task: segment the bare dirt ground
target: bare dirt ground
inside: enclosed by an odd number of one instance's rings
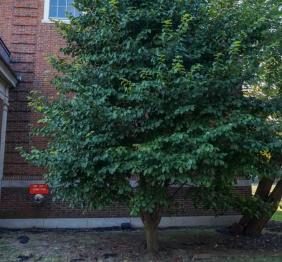
[[[255,262],[269,261],[274,262],[282,262],[282,223],[278,222],[273,222],[264,232],[262,236],[255,238],[250,238],[234,236],[218,232],[216,228],[193,228],[160,230],[160,244],[161,248],[160,253],[154,256],[147,254],[145,248],[144,235],[142,230],[131,231],[73,230],[19,230],[15,231],[7,230],[0,230],[0,262],[24,261],[32,262],[34,261],[47,262],[74,262],[85,261],[89,262],[102,261],[137,261],[166,261],[170,262],[187,261],[210,261],[215,262],[219,261],[246,262],[250,261]]]

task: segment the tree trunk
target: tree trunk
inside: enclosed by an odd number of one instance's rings
[[[275,180],[264,177],[259,181],[259,183],[255,193],[255,197],[259,197],[260,199],[264,201],[267,200],[268,197],[270,193],[274,181]],[[246,227],[248,223],[249,223],[251,219],[250,217],[245,215],[246,216],[243,216],[239,223],[241,226]]]
[[[158,239],[158,231],[157,227],[147,227],[145,228],[146,236],[146,245],[147,249],[150,253],[154,253],[158,251],[159,250]]]
[[[249,236],[253,236],[261,234],[262,231],[265,226],[274,214],[278,208],[281,200],[282,194],[282,180],[280,180],[277,184],[272,192],[266,200],[265,202],[267,202],[271,204],[271,209],[268,214],[260,218],[256,219],[251,219],[247,225],[245,229],[245,234]]]
[[[260,198],[263,200],[267,199],[268,195],[269,197],[270,192],[273,182],[273,180],[265,177],[263,177],[259,182],[257,189],[255,193],[255,196]],[[233,234],[240,235],[245,233],[245,230],[247,226],[252,219],[252,218],[246,215],[244,215],[239,222],[234,224],[231,227],[230,225],[229,231]]]
[[[269,196],[274,180],[272,179],[267,178],[263,177],[260,181],[258,185],[257,189],[255,193],[255,196],[257,196],[264,200]]]
[[[252,218],[248,216],[243,216],[239,223],[235,224],[230,227],[230,232],[234,234],[242,234],[250,236],[254,236],[260,234],[267,223],[271,218],[276,211],[278,207],[281,200],[282,194],[282,180],[279,181],[272,192],[270,193],[272,185],[274,181],[270,179],[266,178],[262,178],[260,182],[256,191],[255,195],[265,202],[269,203],[271,206],[271,210],[269,210],[269,214],[263,216],[259,218]]]
[[[146,238],[146,244],[147,250],[151,253],[155,253],[159,250],[158,239],[158,226],[160,222],[161,218],[161,212],[160,208],[157,208],[153,213],[149,213],[145,211],[142,211],[141,214],[141,218],[143,222],[145,228]]]

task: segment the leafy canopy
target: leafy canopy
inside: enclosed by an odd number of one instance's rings
[[[43,115],[39,122],[43,125],[34,130],[34,135],[48,136],[49,142],[45,149],[32,149],[30,153],[23,153],[28,160],[46,169],[46,177],[57,197],[86,208],[98,208],[121,200],[136,214],[143,210],[151,212],[159,207],[166,207],[172,201],[167,189],[170,185],[192,184],[211,190],[209,195],[200,190],[197,195],[214,201],[209,202],[212,208],[224,207],[225,199],[216,199],[216,192],[227,192],[232,186],[237,177],[272,176],[279,175],[280,166],[275,157],[281,154],[280,96],[281,86],[281,13],[278,0],[174,0],[122,0],[76,0],[75,5],[84,14],[76,18],[70,17],[70,24],[57,23],[60,32],[66,41],[66,47],[62,49],[65,58],[52,59],[52,64],[60,74],[53,82],[58,94],[57,99],[32,98],[31,105]],[[255,87],[274,93],[268,100],[252,93]],[[138,180],[134,188],[129,182],[133,176]]]

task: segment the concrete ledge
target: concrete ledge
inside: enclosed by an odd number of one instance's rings
[[[35,184],[45,184],[45,181],[43,180],[34,180],[28,181],[30,180],[3,180],[2,183],[2,188],[28,188],[30,185]]]
[[[54,229],[58,228],[65,229],[94,228],[101,228],[120,227],[122,223],[131,223],[133,228],[142,228],[143,226],[142,222],[140,218],[132,217],[125,217],[121,218],[56,218],[24,219],[0,219],[0,228],[18,229],[27,228],[45,228]],[[202,216],[180,217],[163,217],[160,224],[159,228],[176,227],[184,227],[207,226],[226,226],[238,221],[242,217],[239,215],[227,215],[225,216]]]
[[[4,179],[2,182],[2,187],[5,188],[26,188],[33,184],[45,184],[45,181],[43,180],[9,180],[4,178]],[[234,186],[243,187],[248,187],[252,185],[252,182],[249,180],[238,179],[236,184],[234,184]],[[177,185],[173,185],[170,187],[178,187]],[[183,187],[190,187],[192,186],[187,185]],[[134,187],[134,182],[133,185]]]

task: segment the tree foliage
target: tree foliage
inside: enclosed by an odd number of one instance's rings
[[[34,135],[46,136],[50,141],[45,149],[34,148],[28,153],[23,153],[28,160],[46,169],[46,178],[52,187],[55,196],[86,209],[101,208],[119,200],[128,206],[132,214],[141,215],[145,224],[152,218],[158,225],[161,211],[169,206],[172,198],[168,191],[170,185],[192,184],[196,186],[198,199],[204,202],[210,199],[209,208],[224,208],[227,201],[216,197],[219,192],[228,193],[238,177],[279,176],[280,166],[275,157],[281,154],[280,95],[281,87],[281,14],[278,0],[250,0],[246,1],[224,0],[134,0],[76,0],[75,5],[84,15],[70,18],[70,24],[57,23],[60,32],[66,41],[66,47],[61,50],[67,58],[52,59],[53,67],[61,73],[52,81],[59,95],[53,100],[35,96],[30,102],[36,111],[42,113],[41,126],[34,130]],[[268,99],[261,99],[250,92],[255,87],[265,90],[275,90],[275,94]],[[138,180],[137,185],[133,188],[130,182],[132,176]]]

